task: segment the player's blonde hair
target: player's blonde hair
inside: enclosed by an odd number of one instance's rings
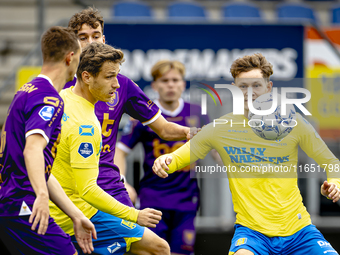
[[[264,78],[268,81],[269,81],[269,77],[273,74],[273,67],[271,63],[260,53],[256,53],[258,54],[249,55],[245,56],[234,61],[232,65],[231,66],[230,71],[234,79],[241,73],[250,71],[254,69],[260,69]]]
[[[177,70],[181,75],[183,79],[185,75],[185,67],[182,63],[178,61],[164,60],[160,60],[153,66],[151,70],[151,74],[153,78],[154,82],[157,78],[164,76],[163,75],[172,69]]]
[[[98,9],[90,7],[87,7],[89,8],[83,10],[80,12],[74,14],[71,18],[69,22],[68,27],[72,28],[76,35],[77,35],[83,24],[86,24],[95,29],[96,28],[100,25],[101,25],[102,34],[103,34],[104,28],[104,20]]]
[[[122,64],[124,61],[124,54],[121,50],[113,48],[112,46],[101,43],[93,42],[85,47],[81,53],[80,60],[77,72],[77,77],[82,81],[82,72],[86,71],[96,78],[100,72],[103,65],[106,61]]]

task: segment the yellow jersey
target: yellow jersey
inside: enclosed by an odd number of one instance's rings
[[[64,114],[62,119],[61,136],[60,143],[57,148],[58,152],[52,167],[52,173],[60,183],[66,194],[70,199],[84,214],[87,218],[91,218],[99,210],[133,222],[137,222],[138,210],[124,205],[120,203],[100,188],[96,183],[99,172],[99,159],[102,145],[101,128],[100,124],[94,112],[94,105],[85,99],[73,93],[71,88],[63,90],[60,94],[65,103]],[[67,233],[71,235],[74,235],[73,224],[70,218],[53,203],[50,200],[50,213],[60,227]]]
[[[300,170],[297,165],[299,145],[320,167],[327,165],[326,170],[329,181],[340,187],[339,170],[339,161],[328,148],[324,142],[308,121],[297,113],[297,124],[288,136],[280,140],[266,140],[255,135],[244,116],[235,116],[231,113],[221,117],[217,124],[211,123],[205,127],[189,142],[171,154],[173,158],[172,162],[169,166],[169,174],[199,159],[204,158],[211,149],[216,149],[221,157],[224,165],[220,170],[227,173],[236,217],[236,223],[244,226],[270,237],[277,236],[290,236],[311,223],[310,216],[303,204],[302,199],[297,183],[297,174]]]

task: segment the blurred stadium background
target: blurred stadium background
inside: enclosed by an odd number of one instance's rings
[[[203,79],[211,81],[230,80],[229,68],[232,61],[245,54],[261,51],[274,65],[274,86],[304,86],[312,92],[312,98],[308,106],[312,113],[311,121],[336,156],[340,158],[340,52],[340,2],[333,0],[285,1],[265,0],[243,1],[204,0],[190,1],[151,0],[137,1],[89,0],[0,0],[0,126],[4,122],[8,107],[17,89],[39,73],[41,63],[39,43],[40,36],[45,29],[53,25],[67,25],[69,18],[76,12],[88,6],[94,6],[100,10],[105,20],[105,32],[107,43],[124,50],[127,59],[122,68],[122,73],[133,79],[153,100],[156,96],[149,86],[151,80],[150,67],[160,59],[169,58],[180,60],[186,65],[188,88],[191,81]],[[235,218],[227,178],[204,177],[199,179],[201,189],[201,206],[197,221],[196,255],[224,255],[228,253]],[[340,207],[320,195],[320,185],[326,177],[323,172],[311,178],[300,178],[298,183],[307,209],[311,215],[313,222],[322,232],[335,249],[340,250]],[[128,160],[128,181],[138,189],[138,179],[142,176],[141,162],[144,156],[140,147],[130,154]],[[299,153],[299,163],[314,163],[303,153]],[[127,115],[120,124],[122,129],[128,118]],[[189,91],[183,96],[188,99]],[[0,247],[1,255],[6,252]],[[213,163],[208,157],[206,163]]]

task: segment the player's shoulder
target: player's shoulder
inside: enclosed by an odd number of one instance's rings
[[[31,81],[23,85],[17,92],[19,94],[27,96],[29,98],[31,98],[39,96],[43,98],[46,95],[50,95],[51,97],[55,97],[60,98],[59,94],[53,86],[49,81],[45,79],[40,77],[36,77]]]
[[[122,85],[128,86],[130,89],[130,87],[139,88],[139,86],[131,79],[124,75],[120,74],[118,74],[117,77],[119,84]]]

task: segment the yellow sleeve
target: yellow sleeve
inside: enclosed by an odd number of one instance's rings
[[[97,179],[99,171],[98,166],[95,169],[91,168],[80,169],[78,168],[72,168],[77,185],[78,191],[81,198],[94,207],[104,212],[115,216],[128,221],[137,222],[138,215],[139,211],[132,207],[126,206],[119,202],[114,198],[112,197],[97,185]]]
[[[196,135],[189,141],[172,153],[168,154],[172,157],[172,161],[169,165],[169,169],[168,173],[172,173],[180,169],[184,168],[184,167],[193,163],[199,159],[203,159],[210,151],[213,148],[210,144],[210,139],[209,135],[210,131],[209,126],[205,127]]]
[[[298,115],[298,126],[301,122],[300,132],[301,132],[299,144],[309,157],[313,158],[320,167],[325,169],[327,173],[327,181],[336,184],[340,189],[340,162],[330,150],[311,124],[300,115]]]

